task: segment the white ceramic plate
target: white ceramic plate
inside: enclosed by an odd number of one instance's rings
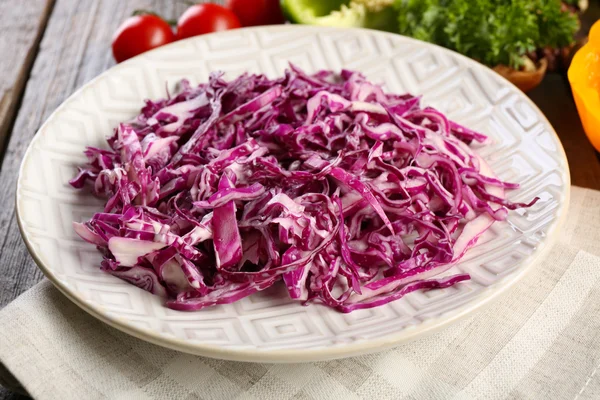
[[[22,235],[33,257],[48,278],[78,306],[112,326],[150,342],[186,352],[225,359],[267,362],[290,362],[324,360],[380,350],[425,334],[461,318],[504,292],[527,271],[548,244],[565,214],[569,195],[569,175],[565,155],[556,134],[536,106],[515,87],[482,65],[436,46],[395,35],[367,30],[345,30],[300,26],[274,26],[217,33],[174,43],[114,67],[76,92],[58,108],[38,132],[25,155],[18,180],[17,209]],[[374,81],[383,83],[387,91],[422,94],[424,103],[436,107],[457,121],[491,136],[495,143],[479,151],[502,179],[523,184],[521,189],[507,194],[512,201],[528,201],[538,195],[541,199],[533,208],[511,212],[507,223],[495,224],[478,247],[474,248],[456,269],[472,274],[472,280],[447,289],[413,293],[386,306],[344,314],[318,305],[304,307],[289,300],[279,286],[229,305],[223,305],[197,312],[178,312],[165,308],[159,298],[98,270],[101,258],[94,247],[77,238],[71,227],[71,221],[83,221],[101,208],[101,201],[71,189],[67,182],[85,160],[82,151],[86,145],[105,146],[105,138],[119,122],[136,116],[145,99],[165,97],[165,81],[170,89],[183,76],[195,83],[206,81],[210,71],[224,70],[230,79],[245,71],[264,73],[272,77],[279,75],[290,61],[309,71],[348,68],[362,71]]]

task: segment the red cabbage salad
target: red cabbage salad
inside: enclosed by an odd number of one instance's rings
[[[519,185],[500,181],[481,157],[469,146],[473,142],[486,142],[486,137],[454,122],[435,109],[421,106],[419,97],[386,93],[359,73],[346,70],[336,73],[324,70],[310,75],[291,65],[282,78],[270,79],[263,75],[244,74],[229,82],[214,72],[207,82],[194,87],[183,79],[177,94],[158,101],[147,101],[136,119],[120,124],[108,140],[109,150],[90,147],[84,152],[89,161],[69,183],[76,188],[87,187],[107,201],[103,210],[84,223],[73,223],[76,233],[103,253],[102,270],[164,298],[168,307],[179,310],[197,310],[217,304],[231,303],[282,281],[291,299],[305,303],[319,303],[343,312],[383,305],[416,290],[448,287],[469,279],[468,273],[439,277],[457,263],[495,221],[506,220],[509,210],[533,205],[508,202],[503,193]]]

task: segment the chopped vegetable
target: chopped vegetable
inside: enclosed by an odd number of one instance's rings
[[[288,20],[294,23],[324,26],[345,27],[358,27],[383,30],[393,32],[397,31],[397,17],[392,5],[394,0],[281,0],[281,7]]]
[[[589,36],[589,42],[577,51],[571,63],[568,73],[568,77],[581,121],[585,131],[590,141],[597,151],[600,151],[600,22],[596,22],[591,28]]]
[[[101,269],[166,299],[167,306],[179,310],[196,310],[216,304],[230,303],[283,281],[291,298],[306,303],[320,303],[344,312],[386,304],[416,290],[447,287],[470,278],[465,274],[439,276],[456,264],[493,223],[507,218],[508,210],[533,204],[515,204],[505,200],[504,191],[519,186],[500,181],[468,144],[487,140],[485,136],[455,123],[433,108],[420,106],[418,96],[388,94],[356,72],[344,70],[338,75],[326,70],[309,75],[292,65],[282,77],[272,80],[262,75],[243,75],[227,83],[219,73],[212,74],[208,83],[193,87],[183,80],[178,94],[163,100],[149,101],[134,120],[120,124],[108,142],[110,150],[87,148],[88,163],[70,183],[78,189],[89,183],[94,193],[107,199],[104,209],[85,223],[74,223],[74,229],[83,239],[97,246],[104,256]]]

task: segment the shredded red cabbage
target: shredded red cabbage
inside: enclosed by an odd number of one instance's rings
[[[385,93],[358,73],[345,70],[338,74],[325,70],[310,76],[292,65],[281,78],[272,80],[262,75],[243,75],[228,83],[216,72],[207,83],[194,87],[184,80],[177,95],[159,101],[148,101],[136,119],[120,124],[108,141],[111,151],[91,147],[84,151],[90,161],[70,183],[77,189],[91,182],[95,194],[107,198],[105,208],[85,223],[74,223],[75,231],[86,241],[96,245],[104,257],[101,269],[164,298],[168,307],[180,310],[196,310],[216,304],[231,303],[283,280],[291,298],[307,303],[318,302],[344,312],[383,305],[415,290],[447,287],[470,278],[467,274],[437,276],[457,263],[494,221],[505,220],[509,209],[533,205],[511,203],[504,198],[504,190],[519,186],[498,180],[483,160],[468,145],[473,141],[484,142],[487,137],[450,121],[436,109],[420,107],[418,97]]]

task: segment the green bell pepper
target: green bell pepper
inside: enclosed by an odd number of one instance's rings
[[[397,31],[397,14],[392,6],[393,0],[281,0],[281,7],[284,14],[289,21],[293,23],[323,26],[342,27],[358,27],[383,30],[393,32]]]

